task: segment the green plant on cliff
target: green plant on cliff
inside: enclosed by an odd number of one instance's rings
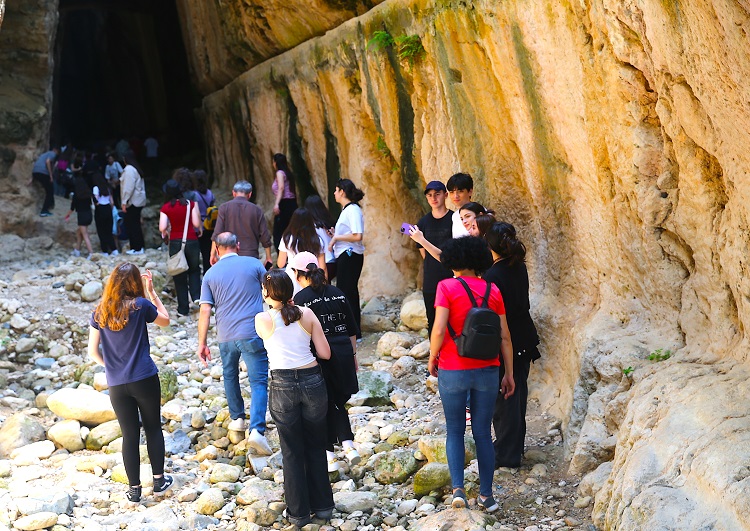
[[[394,40],[392,36],[386,31],[380,30],[374,32],[372,38],[368,41],[367,48],[376,51],[380,51],[385,49],[394,45]]]
[[[425,55],[426,52],[418,35],[402,35],[396,37],[394,40],[397,47],[398,58],[403,61],[406,60],[413,68],[414,63]]]
[[[376,148],[379,153],[385,158],[391,157],[391,152],[386,143],[382,135],[379,135],[376,141]]]
[[[666,360],[670,358],[672,354],[671,350],[666,350],[659,348],[654,351],[648,356],[648,360],[653,361],[657,361],[657,362]]]
[[[634,370],[632,366],[628,366],[627,368],[622,369],[623,374],[626,376],[630,376],[630,375]]]

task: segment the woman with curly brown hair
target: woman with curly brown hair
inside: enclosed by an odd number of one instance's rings
[[[161,327],[169,324],[169,315],[154,289],[151,273],[148,269],[142,274],[134,264],[127,262],[119,265],[113,270],[105,287],[101,301],[92,314],[90,322],[88,353],[95,362],[105,367],[110,399],[122,431],[123,441],[122,448],[123,462],[130,485],[127,495],[128,501],[136,503],[140,501],[141,495],[139,442],[140,438],[139,413],[146,437],[148,454],[153,474],[153,494],[162,494],[171,487],[173,479],[164,473],[165,448],[161,426],[160,405],[161,392],[157,368],[149,354],[150,350],[147,323],[153,322]]]

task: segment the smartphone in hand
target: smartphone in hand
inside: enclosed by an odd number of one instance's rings
[[[410,230],[412,226],[412,224],[408,223],[403,223],[400,229],[400,232],[403,234],[409,235]]]

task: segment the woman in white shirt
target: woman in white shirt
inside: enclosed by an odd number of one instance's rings
[[[310,308],[296,307],[290,300],[292,296],[292,281],[286,273],[278,269],[272,269],[264,275],[262,294],[270,309],[255,316],[256,331],[263,340],[268,356],[270,375],[269,411],[275,422],[281,447],[286,507],[285,516],[294,526],[303,527],[312,521],[311,514],[326,520],[331,518],[334,505],[331,485],[328,477],[326,453],[327,437],[326,419],[328,404],[326,384],[316,358],[330,359],[330,349],[319,320]],[[317,354],[311,353],[311,339]]]
[[[334,198],[342,207],[342,211],[337,221],[334,234],[329,243],[328,249],[333,251],[337,264],[337,286],[346,296],[352,308],[358,329],[357,338],[361,338],[361,324],[360,301],[358,283],[363,265],[363,255],[365,248],[363,243],[364,221],[362,210],[358,203],[364,196],[364,192],[356,187],[350,179],[340,179],[335,187]]]
[[[113,228],[112,199],[110,189],[107,181],[101,173],[98,172],[93,175],[93,195],[95,199],[95,224],[103,255],[111,254],[115,255],[119,254],[114,241]]]
[[[296,254],[306,251],[316,256],[319,267],[325,270],[325,260],[324,243],[316,230],[315,221],[311,213],[306,208],[299,208],[294,211],[288,225],[279,242],[277,264],[278,268],[285,268],[293,283],[294,289],[293,295],[295,295],[302,289],[289,265]]]

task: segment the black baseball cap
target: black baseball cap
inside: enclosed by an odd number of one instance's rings
[[[425,188],[424,193],[425,194],[427,193],[431,190],[447,192],[447,190],[445,186],[441,181],[433,180],[428,183]]]

